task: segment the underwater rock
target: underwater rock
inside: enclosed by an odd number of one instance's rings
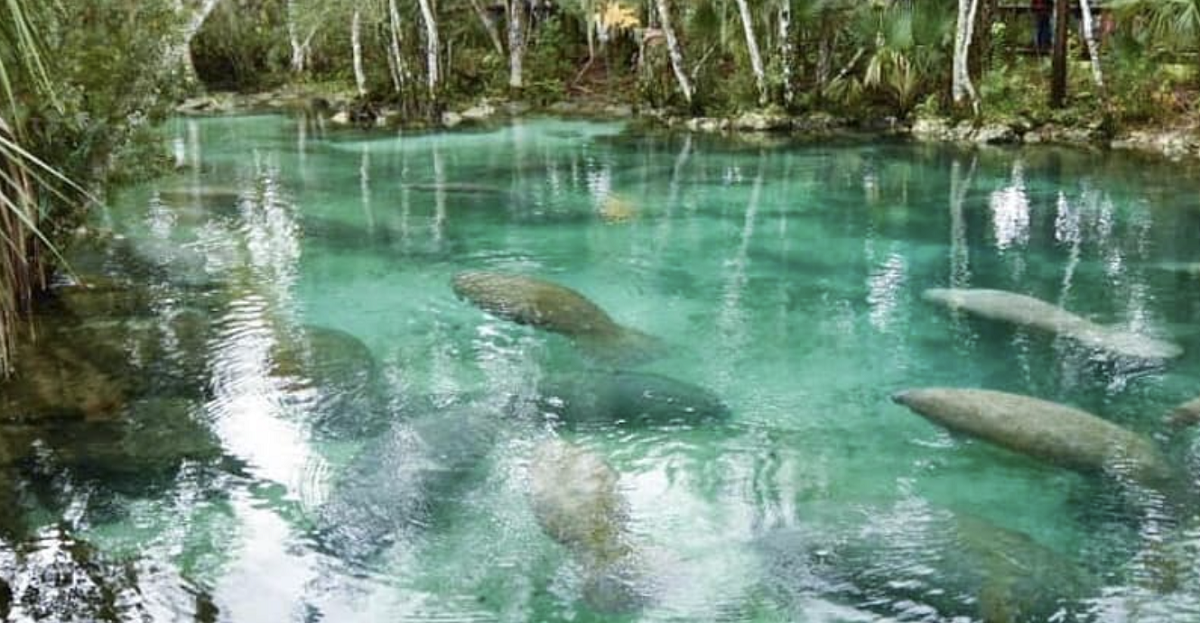
[[[334,555],[353,564],[365,564],[393,543],[411,540],[434,523],[436,514],[454,501],[464,485],[490,452],[498,435],[499,421],[480,404],[472,403],[398,422],[367,446],[338,477],[329,499],[317,512],[318,541]]]
[[[598,210],[601,219],[608,223],[623,223],[634,219],[637,215],[638,211],[636,206],[629,200],[619,195],[613,194],[607,194],[601,203]]]
[[[456,294],[484,310],[497,316],[521,324],[530,325],[567,336],[589,355],[605,361],[642,361],[656,356],[663,347],[658,339],[636,330],[619,325],[602,309],[581,294],[569,288],[547,281],[527,276],[483,271],[461,272],[453,277],[452,286]]]
[[[1072,559],[1040,544],[1026,534],[1002,528],[980,518],[929,508],[923,505],[903,503],[894,509],[867,509],[865,522],[843,521],[827,535],[804,529],[778,530],[758,538],[754,543],[764,562],[765,583],[772,592],[787,601],[806,593],[819,593],[854,606],[900,620],[943,621],[980,621],[988,623],[1033,623],[1089,620],[1089,603],[1101,582]]]
[[[591,424],[614,424],[637,427],[680,424],[693,425],[728,419],[731,412],[720,398],[707,389],[659,374],[624,370],[596,370],[570,374],[552,375],[538,384],[538,407],[568,426]]]
[[[583,594],[585,602],[596,611],[609,613],[636,610],[644,599],[636,590],[638,560],[628,534],[626,505],[617,487],[618,475],[599,455],[582,447],[552,437],[540,444],[531,460],[529,468],[531,506],[541,528],[550,538],[565,547],[582,570],[584,577]]]
[[[1168,417],[1168,423],[1172,426],[1181,428],[1194,425],[1200,422],[1200,397],[1199,397],[1180,405],[1171,411]]]
[[[978,289],[935,289],[926,290],[922,296],[925,300],[941,304],[953,310],[961,310],[983,318],[1029,327],[1052,334],[1065,336],[1088,348],[1103,351],[1130,358],[1152,360],[1170,359],[1182,355],[1182,349],[1176,344],[1116,328],[1099,325],[1061,308],[1028,296],[1000,290]]]
[[[1102,471],[1131,477],[1140,483],[1154,485],[1165,483],[1172,476],[1172,469],[1149,439],[1081,410],[1031,397],[983,389],[926,388],[897,392],[892,399],[928,419],[953,431],[969,435],[1032,458],[1084,472]]]
[[[93,354],[82,348],[83,344],[73,344],[65,340],[52,339],[48,335],[48,339],[35,341],[24,340],[19,344],[16,357],[17,369],[13,377],[0,384],[0,418],[7,423],[15,423],[59,419],[82,419],[90,421],[109,419],[118,414],[126,402],[129,394],[129,383],[98,367],[93,361]]]
[[[199,461],[216,459],[222,456],[220,440],[200,418],[200,410],[193,402],[177,399],[148,399],[130,404],[119,421],[58,427],[49,437],[59,459],[66,465],[84,467],[89,471],[110,474],[148,475],[174,470],[187,460]]]
[[[302,327],[293,339],[275,344],[271,352],[271,374],[280,382],[288,407],[299,411],[316,430],[337,437],[363,437],[375,434],[387,427],[386,415],[383,411],[378,365],[370,349],[358,338],[344,331],[318,326],[307,325]]]

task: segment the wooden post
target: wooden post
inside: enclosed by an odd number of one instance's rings
[[[1065,103],[1067,84],[1067,44],[1069,13],[1070,9],[1069,0],[1055,0],[1055,24],[1052,57],[1052,68],[1050,102],[1051,108],[1062,108]]]

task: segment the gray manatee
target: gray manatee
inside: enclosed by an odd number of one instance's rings
[[[499,422],[489,409],[477,402],[397,422],[364,449],[338,477],[328,500],[319,510],[317,518],[317,539],[322,546],[341,559],[356,564],[366,563],[393,543],[411,541],[437,520],[437,515],[453,502],[492,449],[498,434]]]
[[[538,384],[538,407],[568,426],[595,424],[617,424],[634,427],[679,424],[690,425],[729,419],[730,411],[721,399],[709,390],[659,374],[625,370],[596,370],[569,374],[552,375]]]
[[[991,390],[948,388],[926,388],[897,392],[892,399],[928,419],[953,431],[969,435],[1032,458],[1084,472],[1101,471],[1129,476],[1142,484],[1161,485],[1171,479],[1172,469],[1149,439],[1081,410],[1036,398]]]
[[[814,592],[856,607],[901,620],[938,621],[981,621],[987,623],[1040,623],[1046,621],[1090,621],[1087,602],[1101,585],[1097,578],[1073,560],[1042,545],[1024,533],[1005,529],[980,518],[916,504],[902,503],[893,509],[869,509],[865,521],[843,520],[827,534],[807,529],[781,529],[758,538],[754,544],[764,562],[764,582],[771,593],[786,600]]]
[[[1168,415],[1168,423],[1175,427],[1182,428],[1200,423],[1200,396],[1177,407]]]
[[[605,361],[638,361],[653,357],[661,350],[661,343],[655,338],[636,330],[619,325],[601,308],[578,292],[564,286],[528,276],[484,271],[466,271],[453,276],[452,283],[454,292],[487,312],[511,321],[536,327],[567,336],[590,355]]]
[[[626,612],[640,607],[642,600],[636,589],[639,561],[628,534],[626,505],[617,487],[618,475],[600,456],[580,446],[551,437],[538,447],[529,465],[530,501],[536,518],[546,534],[567,549],[584,574],[583,597],[588,606],[600,612]]]
[[[345,331],[313,325],[303,325],[285,339],[281,339],[271,350],[271,375],[279,384],[285,405],[297,412],[317,431],[333,437],[371,437],[386,428],[389,417],[384,411],[379,370],[373,354],[361,340]]]
[[[1184,351],[1176,344],[1112,327],[1100,325],[1039,299],[1007,291],[986,289],[935,289],[926,290],[922,296],[925,300],[941,304],[953,310],[960,310],[987,319],[1033,328],[1044,332],[1069,338],[1088,348],[1103,351],[1130,358],[1152,360],[1168,359],[1180,356]]]

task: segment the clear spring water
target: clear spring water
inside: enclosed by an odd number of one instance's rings
[[[305,119],[253,116],[175,121],[167,128],[180,174],[119,192],[94,221],[120,235],[107,249],[77,252],[78,270],[133,280],[143,289],[137,313],[79,320],[152,335],[153,350],[134,340],[115,345],[144,377],[134,404],[185,394],[190,425],[160,437],[129,432],[130,456],[192,436],[216,449],[173,460],[153,478],[112,468],[129,459],[119,449],[80,467],[54,432],[42,434],[37,455],[8,469],[23,484],[22,523],[35,552],[71,535],[130,568],[138,593],[110,616],[222,621],[715,620],[795,621],[938,620],[1195,620],[1200,614],[1195,504],[1049,466],[945,432],[888,399],[898,389],[936,385],[999,389],[1076,405],[1155,439],[1186,475],[1200,459],[1188,435],[1170,437],[1160,419],[1170,408],[1200,393],[1200,274],[1186,265],[1200,260],[1200,184],[1184,166],[1050,148],[967,151],[902,143],[745,141],[634,132],[612,123],[533,119],[483,130],[405,135],[328,130]],[[555,373],[599,374],[564,337],[495,318],[453,295],[450,278],[466,268],[518,272],[566,284],[594,300],[619,322],[663,339],[666,355],[641,367],[710,390],[730,407],[728,421],[691,426],[553,428],[532,409],[511,407]],[[560,436],[600,454],[619,475],[626,539],[638,550],[640,602],[614,614],[587,601],[585,563],[543,533],[529,503],[530,462],[550,436]],[[1031,294],[1096,320],[1176,341],[1187,354],[1159,367],[1100,361],[1067,341],[951,314],[920,299],[924,288],[992,287]],[[475,442],[464,469],[427,477],[429,465]],[[1021,611],[1025,604],[1050,600],[1048,609]],[[482,442],[465,429],[483,420]]]

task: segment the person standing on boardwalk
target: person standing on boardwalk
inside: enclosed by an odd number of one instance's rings
[[[1047,51],[1051,47],[1052,41],[1052,11],[1049,0],[1031,0],[1031,7],[1034,19],[1035,34],[1034,37],[1034,50],[1039,53]]]

